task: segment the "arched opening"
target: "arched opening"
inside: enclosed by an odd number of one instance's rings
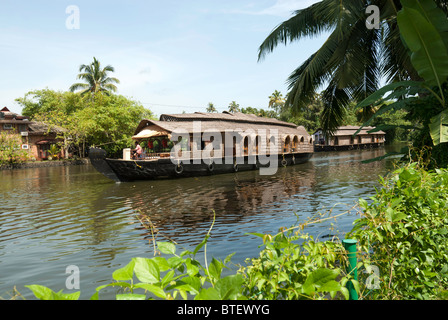
[[[297,135],[295,135],[293,139],[292,147],[292,151],[295,152],[299,151],[298,150],[299,139]]]
[[[249,137],[247,136],[244,137],[243,146],[243,151],[245,156],[247,156],[249,153]]]
[[[261,137],[260,137],[257,135],[256,134],[254,142],[255,148],[254,147],[255,154],[258,154],[259,152],[259,145],[261,142]]]
[[[286,137],[284,141],[284,146],[283,151],[284,153],[288,153],[290,152],[291,144],[291,139],[289,135],[287,136]]]

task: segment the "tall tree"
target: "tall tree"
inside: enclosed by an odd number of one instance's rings
[[[269,98],[269,107],[274,109],[277,113],[281,113],[284,105],[285,105],[285,100],[283,97],[282,93],[277,90],[275,90]]]
[[[209,102],[208,105],[207,110],[206,108],[206,112],[211,113],[217,112],[217,109],[215,108],[213,103]]]
[[[346,106],[352,101],[361,101],[379,88],[382,81],[391,82],[399,80],[420,80],[419,76],[411,64],[407,49],[401,40],[397,23],[397,14],[402,6],[400,0],[323,0],[303,9],[295,11],[292,17],[275,28],[259,47],[259,61],[275,49],[277,45],[282,43],[287,44],[308,37],[314,37],[324,34],[329,34],[323,45],[297,68],[292,72],[287,80],[289,93],[286,105],[296,112],[305,107],[313,97],[317,89],[323,86],[322,96],[324,101],[324,109],[322,115],[321,124],[325,131],[332,133],[342,121]],[[376,5],[379,10],[379,28],[367,28],[366,21],[370,14],[365,12],[369,5]],[[447,0],[435,0],[436,4],[447,13]]]
[[[112,92],[116,92],[117,88],[115,84],[119,84],[121,82],[116,78],[107,76],[109,72],[115,72],[114,68],[110,65],[108,65],[103,68],[101,68],[100,62],[93,56],[93,62],[87,65],[83,64],[80,66],[79,71],[77,78],[85,81],[85,83],[76,83],[71,86],[69,90],[72,92],[81,89],[80,93],[83,95],[90,92],[93,96],[98,92],[103,92],[108,95]]]
[[[238,104],[234,101],[233,101],[229,104],[228,109],[228,111],[232,113],[239,112],[241,111],[240,108],[239,104]]]

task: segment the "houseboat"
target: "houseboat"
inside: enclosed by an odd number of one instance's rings
[[[377,148],[385,145],[385,132],[382,131],[368,132],[376,128],[374,127],[362,127],[360,131],[355,135],[354,134],[361,128],[357,126],[340,126],[332,136],[328,137],[325,136],[322,129],[318,129],[313,135],[314,145],[314,152],[325,151],[338,151],[343,150],[364,149]]]
[[[123,149],[123,158],[119,159],[107,158],[106,152],[99,148],[90,148],[89,157],[93,166],[107,177],[118,182],[164,178],[175,178],[217,174],[259,169],[261,174],[274,174],[279,166],[287,166],[306,162],[313,154],[313,140],[304,127],[295,124],[249,114],[224,112],[220,113],[205,113],[198,112],[187,114],[162,114],[158,120],[142,120],[137,127],[132,138],[139,147]],[[134,154],[137,149],[142,149],[141,154]]]

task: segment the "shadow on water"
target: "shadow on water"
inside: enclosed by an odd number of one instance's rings
[[[158,240],[166,241],[166,237],[178,243],[182,248],[190,248],[202,241],[210,227],[215,211],[216,219],[208,249],[210,257],[223,258],[231,253],[236,253],[232,260],[236,263],[244,263],[245,258],[258,255],[260,240],[246,234],[250,232],[276,233],[280,227],[288,227],[296,223],[298,217],[302,222],[314,215],[331,209],[333,214],[344,212],[354,205],[358,198],[372,195],[379,175],[385,174],[392,166],[391,160],[366,164],[359,162],[384,154],[384,149],[373,150],[318,153],[307,163],[285,168],[281,167],[274,176],[262,176],[256,171],[242,172],[197,178],[170,180],[144,181],[118,184],[110,181],[94,170],[90,165],[17,170],[0,172],[0,271],[0,298],[16,285],[20,292],[31,297],[23,286],[27,284],[43,284],[57,291],[65,288],[65,268],[71,264],[80,267],[82,299],[88,299],[98,285],[111,282],[111,272],[127,263],[134,256],[153,256],[150,233],[143,228],[136,217],[137,212],[148,216],[159,232]],[[337,220],[335,228],[342,233],[349,231],[355,214],[348,214]],[[328,234],[330,223],[310,227],[309,232],[319,237]]]

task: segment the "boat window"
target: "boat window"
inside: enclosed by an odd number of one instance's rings
[[[284,150],[282,150],[286,153],[289,153],[290,152],[290,148],[291,142],[290,136],[288,136],[285,138],[284,145]]]
[[[249,138],[250,137],[246,136],[245,135],[243,145],[244,155],[248,155],[249,154],[248,150],[249,146],[248,140],[249,142]]]

